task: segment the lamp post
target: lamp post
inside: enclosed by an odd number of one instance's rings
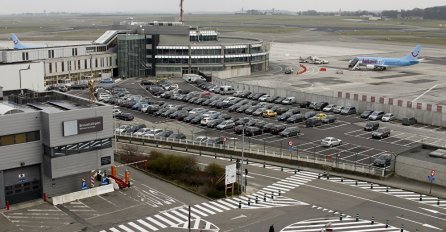
[[[243,124],[242,133],[242,153],[240,169],[241,181],[241,188],[242,192],[246,191],[244,183],[243,172],[244,153],[244,147],[245,131],[245,124]]]
[[[29,64],[27,68],[23,68],[19,69],[19,88],[21,91],[22,87],[22,81],[21,72],[27,70],[31,69],[30,68],[30,65]]]

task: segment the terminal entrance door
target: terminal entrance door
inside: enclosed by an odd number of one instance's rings
[[[22,167],[18,168],[4,171],[4,180],[5,200],[12,204],[23,202],[36,199],[41,198],[42,194],[41,177],[40,167],[38,164],[33,166]]]
[[[182,74],[191,74],[189,72],[189,68],[187,67],[183,67],[182,70]]]

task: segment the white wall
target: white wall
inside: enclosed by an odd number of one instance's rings
[[[3,86],[3,91],[13,90],[20,89],[20,85],[19,70],[22,69],[26,69],[30,64],[30,69],[21,71],[22,81],[22,89],[29,89],[37,91],[45,91],[44,84],[44,62],[36,62],[32,63],[12,64],[0,65],[0,86]]]

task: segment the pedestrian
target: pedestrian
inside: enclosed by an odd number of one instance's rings
[[[275,231],[274,226],[274,224],[270,226],[269,231],[270,232],[274,232]]]

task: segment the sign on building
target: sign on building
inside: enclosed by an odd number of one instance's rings
[[[70,136],[80,134],[96,132],[104,130],[103,129],[103,117],[93,117],[95,118],[90,118],[63,122],[63,132],[64,136]]]
[[[232,165],[227,165],[225,168],[225,184],[227,185],[232,184],[236,182],[236,164],[230,164]]]

